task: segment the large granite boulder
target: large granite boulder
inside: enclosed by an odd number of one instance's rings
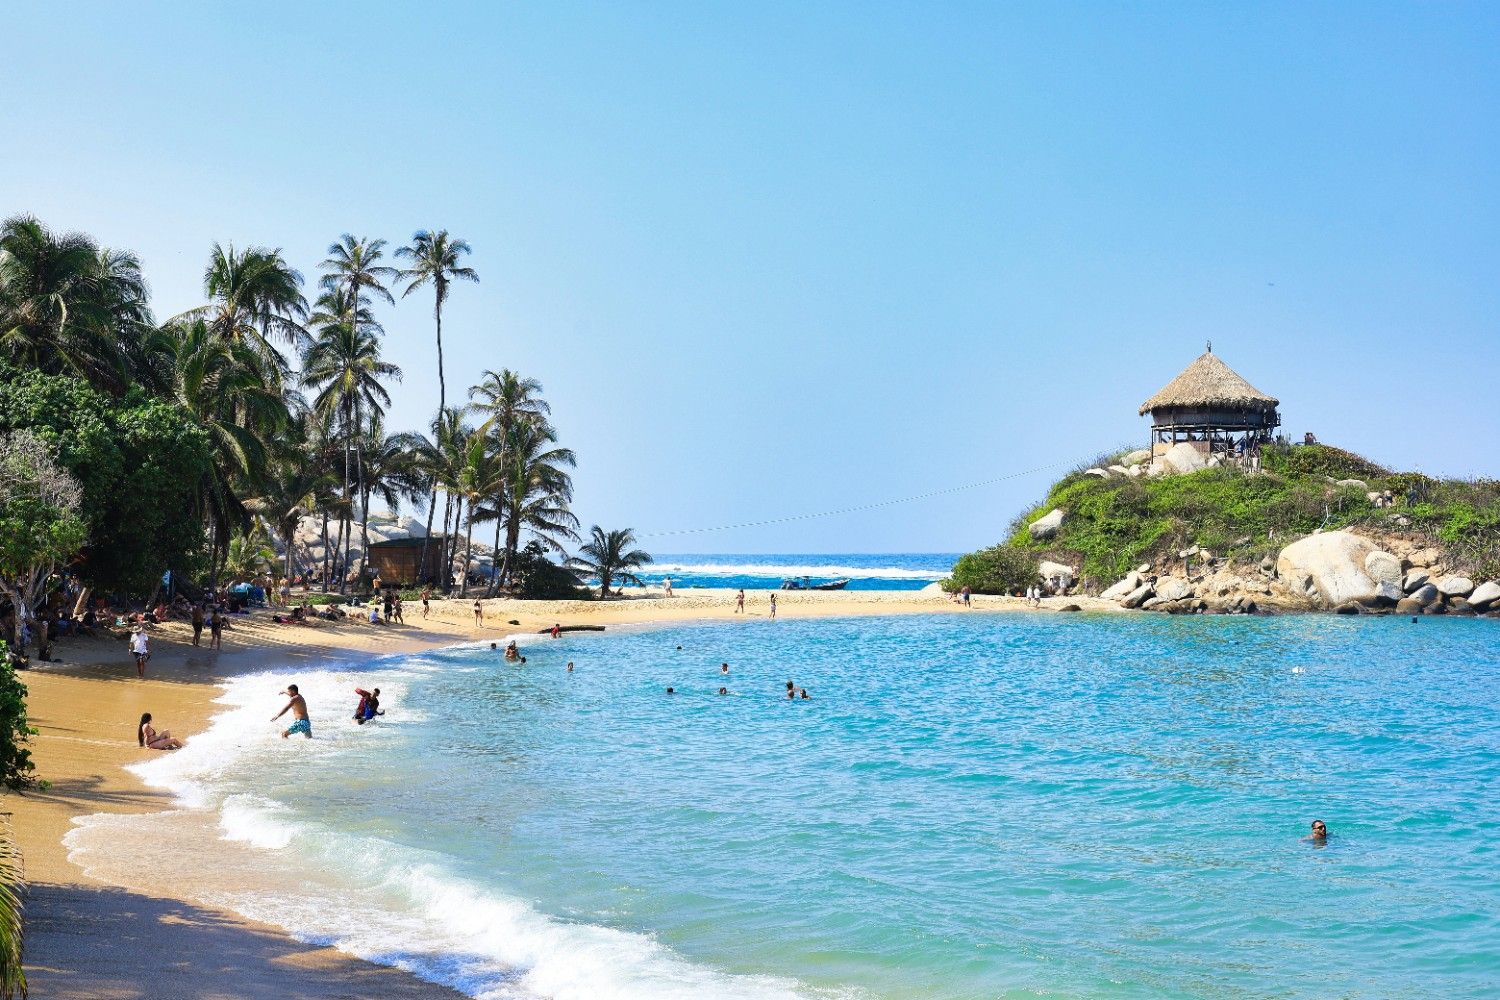
[[[1157,464],[1165,467],[1169,473],[1186,474],[1198,471],[1207,467],[1207,459],[1204,454],[1191,444],[1186,442],[1182,442],[1175,445],[1161,456]]]
[[[1423,613],[1426,604],[1413,597],[1406,597],[1399,600],[1394,607],[1397,614],[1406,615],[1417,615]]]
[[[1102,468],[1095,467],[1085,470],[1083,475],[1104,479],[1109,478],[1109,472]]]
[[[1144,581],[1143,577],[1138,572],[1129,572],[1124,578],[1101,593],[1102,599],[1119,601],[1140,586]]]
[[[1332,531],[1308,536],[1285,547],[1278,556],[1276,568],[1280,578],[1317,596],[1328,606],[1337,607],[1352,602],[1389,599],[1393,601],[1400,598],[1399,564],[1397,582],[1381,581],[1386,587],[1379,586],[1366,567],[1368,556],[1380,550],[1368,540],[1344,531]]]
[[[1157,581],[1154,588],[1156,597],[1164,602],[1181,600],[1193,595],[1193,588],[1185,581],[1176,577],[1163,577]]]
[[[1466,598],[1476,589],[1472,580],[1466,577],[1454,575],[1444,577],[1436,582],[1436,587],[1441,594],[1448,598]]]
[[[1040,518],[1029,526],[1029,533],[1033,539],[1042,540],[1053,538],[1057,533],[1064,521],[1065,513],[1060,509],[1053,509],[1052,511]]]
[[[1144,583],[1119,601],[1124,608],[1138,608],[1153,596],[1154,592],[1151,583]]]
[[[1378,549],[1371,552],[1365,557],[1364,566],[1367,574],[1378,583],[1388,582],[1396,588],[1398,593],[1402,590],[1403,576],[1401,562],[1398,558],[1390,553]]]
[[[1039,565],[1038,572],[1042,580],[1059,589],[1066,589],[1071,586],[1075,575],[1074,569],[1068,565],[1044,560]]]
[[[1123,456],[1120,461],[1124,466],[1134,466],[1148,461],[1151,457],[1151,451],[1146,449],[1141,449],[1132,451]]]
[[[1417,569],[1413,569],[1405,574],[1403,581],[1403,589],[1410,594],[1428,584],[1429,578],[1429,574],[1424,571]]]
[[[1493,605],[1500,604],[1500,582],[1490,581],[1477,586],[1467,598],[1469,604],[1476,609],[1488,609]]]
[[[1425,584],[1412,591],[1405,600],[1417,601],[1419,607],[1423,607],[1438,600],[1439,595],[1436,587],[1431,584]]]

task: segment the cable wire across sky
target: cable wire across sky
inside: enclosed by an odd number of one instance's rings
[[[701,534],[795,522],[844,515],[921,501],[941,496],[989,486],[1075,463],[1055,462],[1027,470],[981,481],[889,500],[823,511],[790,515],[718,526],[665,530],[639,533],[639,539]]]

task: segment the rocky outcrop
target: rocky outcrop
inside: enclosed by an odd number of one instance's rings
[[[1193,596],[1193,588],[1184,580],[1174,577],[1163,577],[1157,581],[1154,588],[1156,598],[1164,602],[1181,600]]]
[[[1389,583],[1399,597],[1403,591],[1403,575],[1401,561],[1389,552],[1377,549],[1366,556],[1364,562],[1366,572],[1377,584]]]
[[[1084,470],[1083,475],[1096,477],[1102,479],[1106,479],[1110,477],[1110,473],[1105,469],[1096,467]]]
[[[1405,574],[1403,581],[1403,589],[1410,594],[1428,584],[1429,579],[1429,574],[1421,570],[1413,569]]]
[[[1175,445],[1158,458],[1153,467],[1153,474],[1187,474],[1207,468],[1208,462],[1204,454],[1191,444],[1183,442]]]
[[[1065,591],[1071,586],[1075,576],[1075,570],[1069,565],[1044,560],[1039,564],[1038,573],[1043,582],[1057,591]]]
[[[1488,610],[1495,606],[1500,605],[1500,582],[1494,581],[1489,581],[1475,588],[1467,599],[1469,604],[1477,610]]]
[[[1138,608],[1155,595],[1151,583],[1144,583],[1119,601],[1121,606],[1127,608]]]
[[[1369,540],[1345,531],[1335,531],[1308,536],[1285,547],[1278,556],[1275,569],[1279,577],[1293,582],[1311,595],[1314,591],[1325,606],[1337,608],[1350,602],[1397,600],[1401,595],[1399,583],[1374,579],[1366,567],[1369,557],[1380,550]],[[1382,560],[1376,560],[1376,565],[1385,566]],[[1395,563],[1399,582],[1399,562]]]
[[[1446,598],[1465,598],[1475,590],[1475,586],[1472,580],[1466,577],[1453,575],[1444,577],[1436,582],[1437,590]]]
[[[1138,572],[1132,571],[1115,584],[1108,588],[1100,594],[1101,599],[1120,601],[1140,586],[1145,582],[1143,576]]]
[[[1424,607],[1440,599],[1439,594],[1436,587],[1430,584],[1425,584],[1411,592],[1404,600],[1417,602],[1418,607]]]
[[[1065,520],[1065,512],[1060,509],[1054,509],[1030,525],[1028,530],[1032,538],[1038,540],[1044,540],[1054,538]]]

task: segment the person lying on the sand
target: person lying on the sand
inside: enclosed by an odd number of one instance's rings
[[[171,733],[165,730],[158,732],[151,726],[152,716],[150,712],[142,714],[138,727],[138,742],[140,747],[158,750],[173,750],[180,749],[183,745],[182,740],[172,737]]]

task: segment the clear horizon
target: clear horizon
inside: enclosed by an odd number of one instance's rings
[[[344,232],[405,243],[416,228],[444,228],[470,241],[481,284],[455,287],[443,320],[450,400],[488,368],[511,367],[543,381],[563,443],[579,452],[575,510],[585,524],[636,528],[646,549],[708,554],[957,552],[993,544],[1056,477],[1053,469],[916,503],[684,538],[658,534],[874,504],[1050,466],[1061,468],[1147,436],[1136,407],[1213,342],[1216,354],[1281,403],[1284,425],[1400,469],[1494,478],[1500,413],[1491,396],[1500,370],[1500,139],[1499,10],[1474,3],[1432,8],[1266,5],[1253,10],[965,5],[802,8],[792,4],[407,8],[255,6],[14,8],[6,78],[13,153],[0,161],[0,208],[140,254],[159,318],[198,304],[211,243],[278,246],[312,284],[326,247]],[[406,371],[387,421],[393,428],[425,427],[437,400],[430,296],[420,291],[376,312],[387,329],[386,354]]]

